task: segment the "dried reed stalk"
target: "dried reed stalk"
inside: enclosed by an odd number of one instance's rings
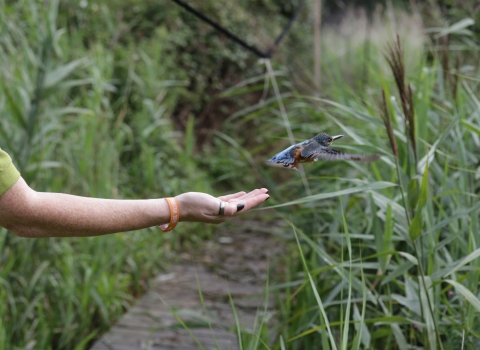
[[[416,164],[417,162],[417,150],[415,134],[415,116],[414,109],[413,94],[411,86],[406,84],[405,79],[405,66],[403,56],[403,50],[398,34],[396,40],[392,45],[388,45],[388,53],[384,55],[393,73],[400,97],[405,120],[405,124],[412,147]]]

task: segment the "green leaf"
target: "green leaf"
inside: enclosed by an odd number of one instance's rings
[[[422,228],[422,222],[421,211],[419,211],[412,220],[409,229],[409,236],[412,241],[416,240],[421,234]]]
[[[387,206],[385,224],[385,228],[381,250],[380,252],[383,253],[392,250],[392,243],[393,229],[394,223],[392,215],[392,206],[388,204]],[[380,267],[384,274],[389,261],[389,256],[386,256],[379,258]]]
[[[424,209],[423,208],[427,200],[428,177],[429,168],[428,159],[424,170],[422,181],[422,184],[419,199],[418,206],[419,206],[418,210]]]
[[[408,261],[400,265],[382,281],[380,285],[382,285],[382,286],[386,284],[407,272],[411,267],[415,266],[415,264],[410,261]]]
[[[67,115],[87,115],[94,116],[95,113],[90,109],[73,107],[63,107],[65,108],[49,109],[44,113],[42,115],[43,118],[47,118],[50,119],[53,117],[61,117]]]
[[[409,236],[412,241],[416,240],[421,234],[422,228],[422,212],[424,207],[427,200],[428,177],[428,173],[429,169],[428,159],[427,159],[423,175],[421,189],[419,199],[417,205],[417,209],[415,215],[410,224],[409,231]]]
[[[477,204],[470,208],[463,210],[458,213],[454,215],[452,215],[446,219],[443,220],[427,231],[425,234],[429,234],[446,226],[453,221],[457,220],[479,209],[480,209],[480,202],[477,203]]]
[[[435,37],[435,38],[439,38],[449,34],[467,34],[470,32],[465,30],[466,28],[475,24],[474,20],[470,18],[466,18],[457,22],[450,26],[439,31],[439,32]]]
[[[430,276],[419,276],[419,293],[421,302],[423,317],[425,321],[426,325],[427,332],[429,344],[428,349],[437,349],[437,344],[436,331],[434,321],[434,316],[431,312],[434,310],[433,299],[433,295],[432,282]],[[431,301],[430,306],[429,305],[429,300]],[[422,280],[426,283],[424,284]]]
[[[479,248],[462,259],[452,268],[447,271],[442,277],[446,277],[451,274],[455,272],[470,262],[480,257],[480,248]]]
[[[460,120],[460,123],[464,125],[467,129],[477,134],[478,135],[480,135],[480,127],[476,125],[470,123],[464,120]]]
[[[351,265],[348,274],[349,278],[348,285],[348,291],[344,322],[342,342],[341,341],[340,347],[342,350],[346,350],[348,342],[349,330],[351,313],[350,313],[352,302],[352,291],[353,271]],[[351,240],[349,234],[348,226],[345,217],[345,213],[342,209],[342,217],[345,233],[348,251],[348,256],[350,265],[352,262],[352,249]]]
[[[38,281],[43,274],[46,269],[50,264],[50,262],[49,261],[45,261],[40,264],[40,265],[36,270],[32,277],[30,277],[30,279],[28,287],[28,292],[31,293],[32,293]]]
[[[444,281],[448,283],[455,287],[456,292],[464,297],[479,313],[480,311],[480,300],[467,288],[463,285],[453,280],[446,280]]]
[[[284,336],[280,335],[280,344],[281,350],[286,350],[285,344],[284,342],[283,337]]]
[[[10,105],[12,112],[12,114],[21,126],[23,129],[27,129],[27,124],[24,115],[24,113],[21,107],[18,102],[19,101],[12,93],[9,86],[5,84],[4,89],[8,104]]]
[[[407,342],[405,337],[399,325],[400,324],[390,324],[391,328],[394,334],[395,339],[400,350],[408,350],[410,347]]]
[[[74,350],[82,350],[86,348],[87,348],[88,343],[96,336],[99,331],[100,330],[94,330],[80,341],[75,347]]]
[[[405,292],[406,296],[399,295],[394,293],[391,296],[393,300],[397,301],[397,302],[413,312],[420,317],[422,316],[421,305],[418,293],[413,284],[410,278],[405,277]]]
[[[411,179],[408,185],[408,202],[410,210],[414,210],[418,202],[419,197],[420,193],[418,186],[418,181],[416,178],[412,178],[414,179]]]
[[[44,86],[45,88],[49,88],[55,85],[61,81],[69,75],[78,67],[84,62],[84,59],[78,59],[65,65],[60,66],[53,70],[47,73]]]
[[[434,159],[437,148],[450,133],[450,132],[460,119],[459,118],[461,117],[456,117],[443,131],[436,141],[430,148],[426,155],[421,159],[420,159],[418,163],[417,168],[418,173],[424,173],[427,165],[427,163],[432,163]]]
[[[389,205],[392,207],[392,214],[394,226],[394,232],[398,233],[398,235],[406,240],[408,237],[408,228],[407,219],[405,213],[404,207],[399,204],[394,200],[386,196],[379,192],[372,192],[371,195],[375,203],[378,207],[386,212]]]
[[[61,162],[49,161],[42,161],[40,162],[32,163],[25,168],[25,171],[29,172],[30,171],[35,171],[43,169],[52,168],[59,168],[63,167],[63,164]]]
[[[193,154],[193,151],[195,140],[194,128],[195,122],[193,115],[189,115],[187,123],[187,126],[185,134],[185,153],[186,159],[191,159]]]
[[[415,265],[418,265],[418,261],[417,258],[410,254],[405,252],[399,252],[398,254],[404,257],[408,260]]]
[[[354,304],[353,320],[358,321],[354,324],[356,331],[357,329],[357,333],[355,337],[357,339],[361,339],[361,341],[365,347],[366,349],[370,348],[371,340],[371,335],[365,323],[365,317],[364,313],[360,314],[357,304]],[[352,346],[352,348],[356,348],[359,349],[360,345],[358,340],[355,340],[357,346]]]

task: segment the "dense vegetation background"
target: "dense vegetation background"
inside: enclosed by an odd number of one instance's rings
[[[274,55],[270,75],[263,62],[170,1],[113,0],[108,2],[72,1],[0,1],[0,147],[8,151],[33,189],[107,198],[148,198],[172,195],[191,190],[216,194],[262,186],[269,187],[275,212],[263,215],[264,220],[283,219],[291,228],[281,236],[292,251],[286,261],[284,283],[275,289],[281,293],[275,324],[260,321],[256,328],[243,331],[244,347],[286,349],[347,349],[477,349],[480,345],[479,254],[480,103],[478,97],[479,4],[475,1],[324,1],[320,86],[313,80],[313,21],[311,1]],[[185,223],[166,236],[153,229],[94,238],[28,240],[0,230],[0,349],[82,349],[106,329],[147,286],[148,280],[183,249],[210,237],[211,227]],[[261,49],[268,48],[299,5],[300,1],[191,1],[193,6]],[[337,144],[344,151],[382,154],[382,160],[371,165],[340,162],[315,164],[298,173],[265,168],[262,161],[288,144],[288,124],[298,142],[322,131],[347,136]],[[280,95],[275,94],[273,82],[280,84]]]

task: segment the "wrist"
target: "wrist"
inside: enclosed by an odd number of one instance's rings
[[[186,193],[175,196],[176,201],[177,200],[180,212],[179,222],[184,222],[191,221],[190,214],[191,213],[190,208],[190,204],[186,198],[185,194]]]

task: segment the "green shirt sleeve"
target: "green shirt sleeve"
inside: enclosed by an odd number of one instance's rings
[[[13,164],[11,159],[8,154],[0,149],[0,196],[2,195],[15,184],[20,177],[20,174]]]

